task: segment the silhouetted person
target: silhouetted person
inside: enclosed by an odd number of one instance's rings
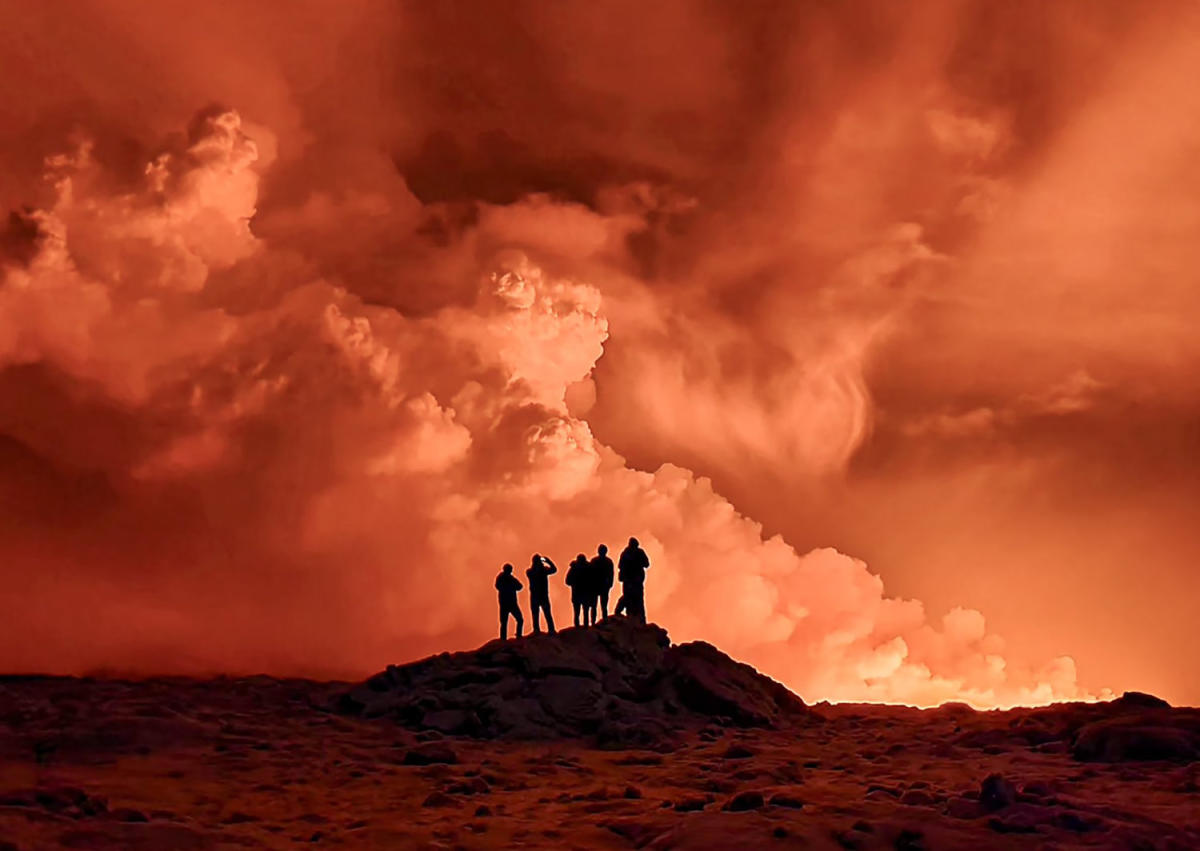
[[[544,611],[548,632],[552,634],[556,632],[551,611],[548,590],[548,576],[557,573],[557,568],[552,560],[535,553],[532,558],[531,565],[526,571],[529,584],[529,592],[532,620],[532,630],[535,634],[540,632],[539,617]]]
[[[575,626],[580,626],[582,617],[583,625],[587,626],[590,613],[589,606],[593,584],[591,580],[590,566],[587,557],[581,553],[572,561],[565,578],[565,582],[571,589]]]
[[[644,623],[646,622],[644,595],[645,572],[650,566],[648,556],[640,547],[637,539],[630,537],[628,545],[620,555],[618,568],[623,594],[621,602],[630,617]]]
[[[495,586],[498,592],[500,615],[500,640],[506,640],[507,634],[508,616],[512,615],[516,624],[516,637],[520,637],[523,629],[523,616],[520,610],[517,599],[517,592],[524,587],[513,574],[513,565],[505,563],[495,582]]]
[[[596,597],[593,603],[593,621],[595,621],[594,605],[598,601],[603,618],[608,618],[608,605],[609,595],[614,583],[614,563],[607,555],[608,550],[606,545],[602,544],[598,548],[598,554],[591,561],[591,569],[592,577],[595,583]]]

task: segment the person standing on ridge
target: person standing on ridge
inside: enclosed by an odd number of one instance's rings
[[[630,537],[628,545],[619,556],[619,577],[622,583],[623,603],[629,617],[644,623],[646,618],[644,595],[645,571],[649,568],[650,564],[647,554],[640,547],[637,538]]]
[[[526,571],[528,581],[533,633],[540,633],[540,614],[544,613],[548,632],[552,634],[556,632],[551,610],[548,592],[548,576],[557,573],[558,569],[551,559],[535,553],[532,558],[531,565]]]
[[[589,605],[592,585],[590,573],[590,566],[586,556],[581,553],[572,561],[565,578],[565,582],[571,589],[571,595],[574,613],[574,620],[575,626],[581,626],[581,613],[584,627],[588,625],[589,611]]]
[[[596,585],[598,600],[603,619],[608,617],[608,605],[609,595],[614,583],[614,563],[607,555],[608,549],[606,545],[600,544],[597,550],[597,555],[591,561],[591,572]],[[593,623],[596,619],[593,609]]]
[[[596,564],[589,560],[584,571],[586,585],[585,590],[586,594],[585,609],[586,620],[590,625],[594,625],[598,622],[597,613],[600,590],[600,579]]]
[[[518,605],[517,592],[523,588],[522,584],[513,574],[513,565],[506,563],[495,581],[495,586],[498,592],[500,615],[500,640],[507,640],[507,632],[508,618],[511,614],[516,623],[516,637],[521,637],[523,628],[523,616]]]

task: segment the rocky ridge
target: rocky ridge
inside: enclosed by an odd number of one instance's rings
[[[783,686],[701,641],[672,646],[665,629],[614,617],[592,628],[574,628],[505,642],[495,640],[474,651],[440,655],[402,666],[392,666],[338,696],[335,705],[339,713],[363,717],[395,719],[407,727],[489,739],[591,738],[600,745],[665,746],[675,732],[715,723],[721,726],[773,728],[813,716],[801,699]]]

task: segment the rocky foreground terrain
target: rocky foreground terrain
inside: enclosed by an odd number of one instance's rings
[[[0,678],[0,851],[40,849],[377,848],[1113,848],[1200,849],[1200,713],[1133,693],[1111,703],[980,713],[955,704],[931,710],[865,705],[807,706],[785,689],[705,644],[670,645],[663,630],[614,619],[593,630],[573,630],[392,667],[359,685],[266,678],[113,680],[23,677]]]

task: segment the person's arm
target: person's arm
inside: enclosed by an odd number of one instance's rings
[[[519,591],[523,589],[523,585],[514,575],[513,580],[515,586],[515,590]]]
[[[546,573],[548,575],[554,574],[558,571],[557,567],[549,557],[542,556],[542,559],[546,566],[547,566]]]
[[[497,590],[502,590],[502,575],[496,578],[494,585]]]

